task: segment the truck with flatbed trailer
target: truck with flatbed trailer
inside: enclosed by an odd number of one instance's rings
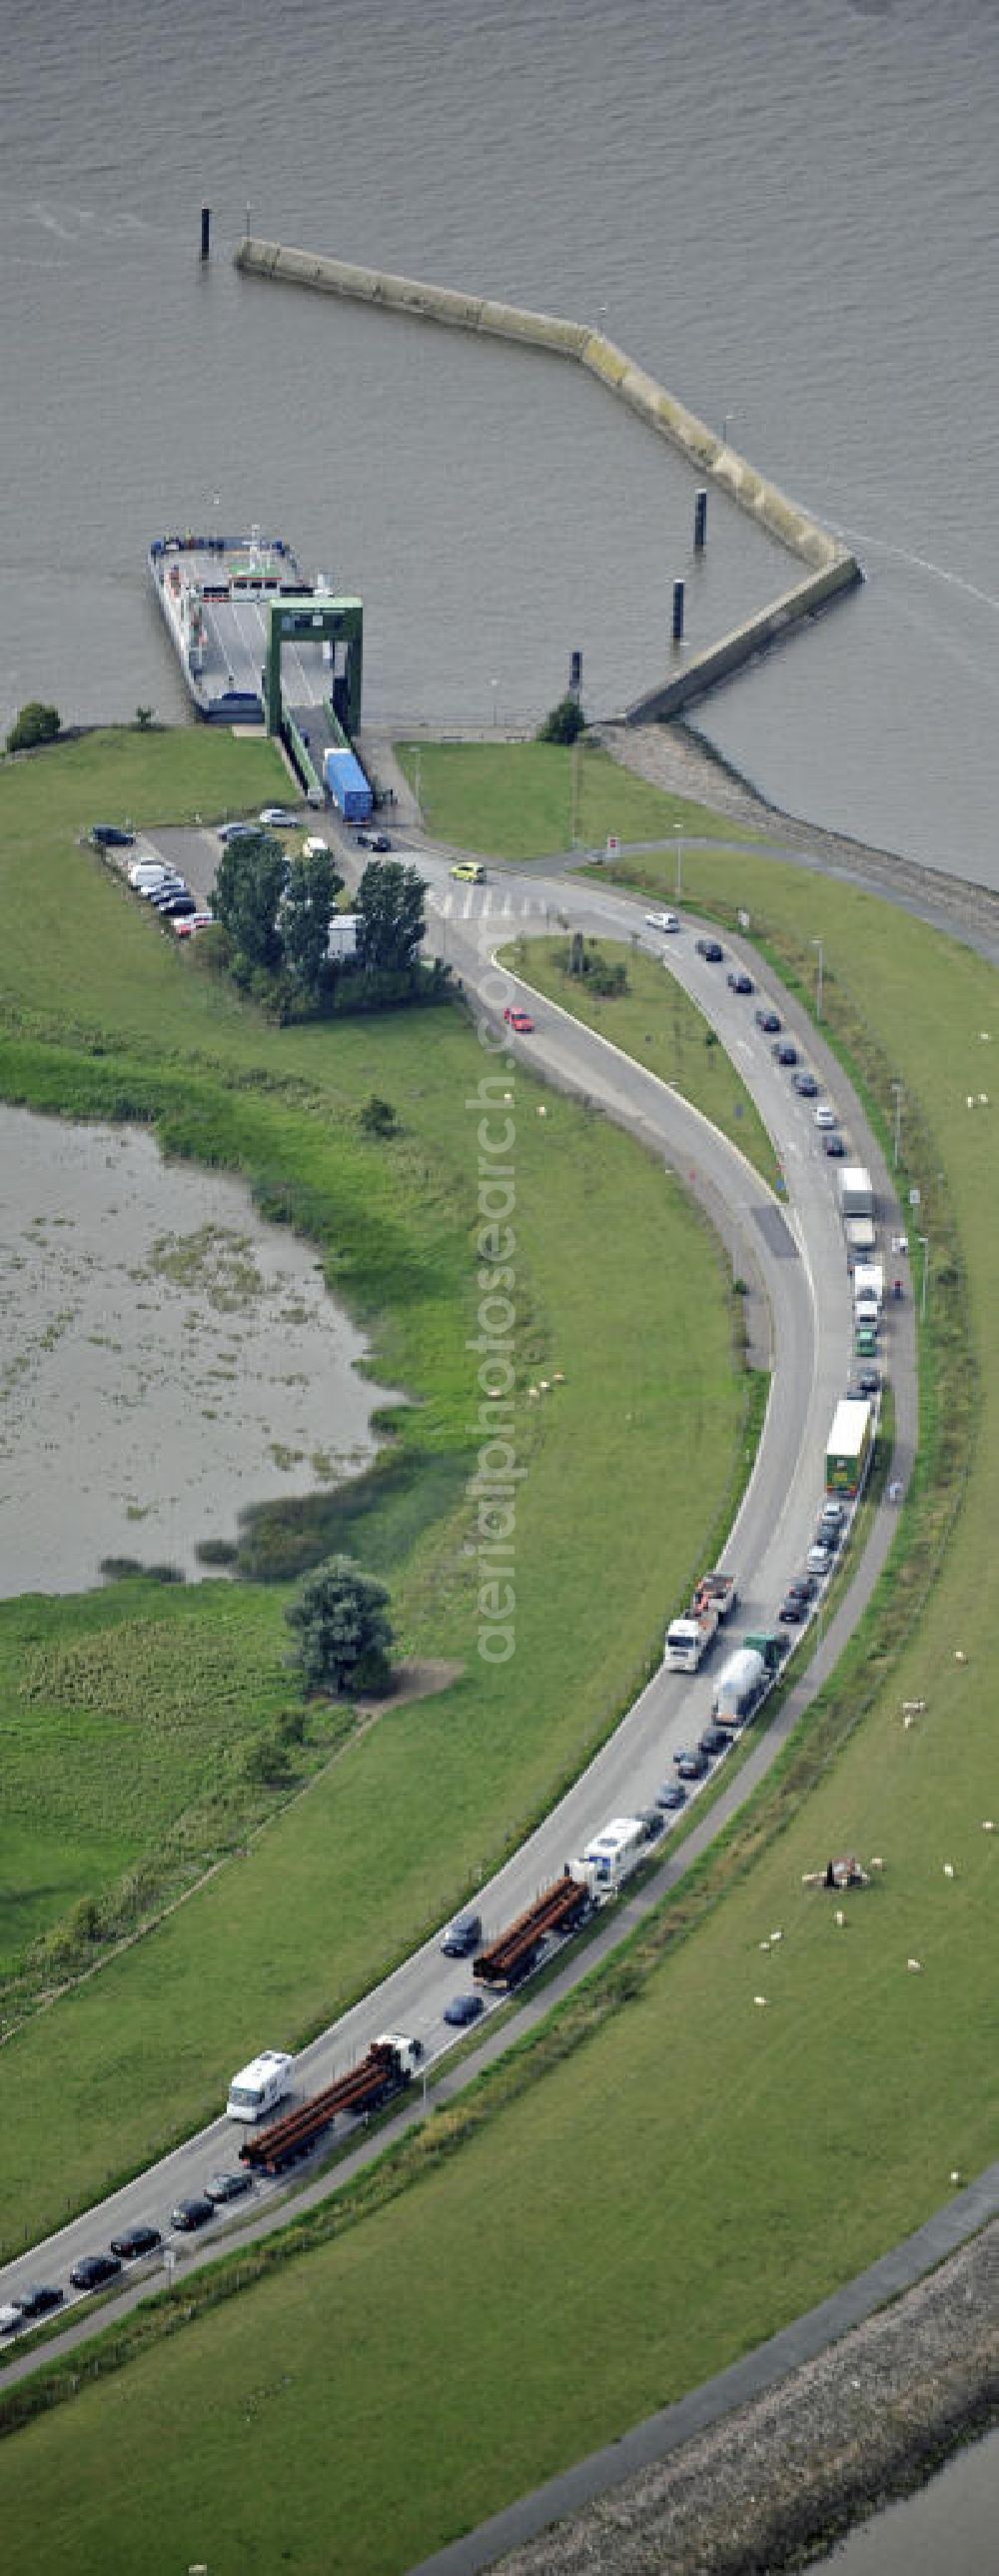
[[[691,1672],[696,1670],[712,1643],[719,1628],[737,1602],[737,1585],[732,1575],[716,1571],[703,1576],[696,1586],[689,1609],[679,1618],[670,1623],[665,1637],[665,1661],[667,1669]]]
[[[491,1988],[511,1991],[531,1973],[547,1941],[557,1935],[565,1935],[578,1929],[591,1910],[593,1901],[588,1884],[574,1876],[568,1864],[562,1876],[543,1890],[534,1903],[476,1957],[472,1968],[473,1981]]]
[[[594,1904],[601,1906],[616,1896],[624,1882],[645,1855],[648,1838],[644,1816],[629,1816],[610,1820],[588,1843],[583,1853],[570,1864],[572,1877],[587,1886]]]
[[[361,2118],[378,2109],[409,2084],[423,2053],[422,2042],[390,2031],[376,2038],[360,2064],[262,2131],[247,2135],[238,2152],[241,2164],[273,2177],[310,2152],[341,2113]]]

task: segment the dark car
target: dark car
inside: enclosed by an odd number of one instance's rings
[[[696,943],[696,952],[708,962],[718,963],[723,961],[724,952],[722,946],[717,940],[710,938],[699,938]]]
[[[791,1041],[782,1038],[773,1048],[772,1053],[777,1063],[783,1067],[795,1066],[798,1061],[798,1050]]]
[[[12,2303],[20,2312],[25,2321],[32,2321],[63,2305],[64,2295],[63,2289],[44,2284],[32,2284],[16,2295]]]
[[[170,895],[167,899],[158,902],[155,908],[164,919],[173,920],[192,916],[198,909],[197,902],[188,890]]]
[[[481,1940],[481,1919],[478,1914],[469,1913],[458,1918],[450,1925],[441,1944],[442,1954],[448,1957],[465,1957],[473,1954],[479,1947]]]
[[[729,1731],[718,1724],[711,1723],[703,1731],[699,1740],[700,1750],[713,1760],[730,1750],[731,1737]]]
[[[743,970],[729,970],[727,977],[727,984],[734,993],[741,995],[751,995],[755,989],[754,981],[748,973]]]
[[[188,895],[191,891],[186,881],[180,875],[172,874],[145,890],[145,898],[153,909],[158,909],[178,895]]]
[[[226,844],[237,839],[256,835],[260,829],[260,825],[244,820],[237,820],[218,827],[217,836],[220,842]]]
[[[214,2206],[220,2206],[241,2197],[252,2189],[253,2175],[248,2169],[240,2168],[230,2171],[221,2171],[210,2176],[205,2186],[205,2196]]]
[[[816,1077],[805,1067],[795,1072],[792,1078],[792,1087],[799,1096],[809,1098],[818,1096],[819,1086]]]
[[[683,1751],[674,1757],[679,1778],[683,1780],[695,1780],[704,1776],[708,1769],[708,1756],[699,1748],[692,1751]]]
[[[823,1139],[824,1152],[829,1158],[840,1159],[844,1158],[847,1150],[844,1138],[838,1130],[826,1132]]]
[[[656,1806],[638,1811],[638,1821],[642,1824],[645,1842],[652,1842],[660,1837],[665,1828],[665,1817]]]
[[[881,1389],[881,1374],[879,1368],[871,1366],[860,1369],[857,1374],[856,1383],[858,1393],[861,1397],[870,1399],[878,1395]]]
[[[667,1811],[680,1810],[687,1802],[687,1792],[681,1781],[667,1783],[656,1793],[656,1805]]]
[[[91,827],[90,839],[93,845],[98,848],[125,847],[133,847],[136,835],[132,830],[105,823],[98,823]]]
[[[815,1536],[815,1544],[825,1548],[830,1557],[835,1554],[843,1534],[839,1524],[827,1522],[823,1516],[818,1523]]]
[[[789,1593],[781,1604],[777,1616],[782,1625],[795,1625],[803,1623],[808,1604],[799,1595]]]
[[[772,1008],[768,1006],[758,1007],[754,1015],[756,1025],[766,1034],[775,1035],[780,1032],[782,1025],[779,1014]]]
[[[122,2268],[121,2260],[110,2252],[95,2254],[83,2257],[72,2267],[69,2277],[72,2285],[82,2291],[90,2291],[118,2275]]]
[[[136,2223],[110,2239],[111,2251],[124,2260],[130,2260],[155,2250],[162,2242],[159,2230],[148,2224]]]
[[[482,1996],[476,1993],[467,1993],[456,1996],[444,2009],[443,2018],[448,2025],[460,2028],[466,2027],[476,2021],[483,2014],[484,2004]]]
[[[195,2195],[178,2201],[171,2214],[171,2225],[182,2232],[191,2232],[207,2224],[215,2214],[213,2201],[205,2195]]]
[[[392,844],[390,837],[387,833],[380,831],[370,832],[366,830],[359,830],[356,835],[357,845],[380,855],[390,853]]]
[[[792,1581],[788,1588],[788,1596],[799,1599],[807,1605],[816,1595],[818,1588],[816,1576],[810,1572],[806,1572]]]

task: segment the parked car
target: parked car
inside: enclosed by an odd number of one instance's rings
[[[140,2222],[132,2225],[110,2239],[111,2252],[125,2260],[132,2260],[144,2254],[154,2251],[162,2242],[160,2231],[151,2225]]]
[[[98,823],[91,827],[90,836],[91,843],[97,848],[129,847],[134,845],[136,836],[131,829],[118,827],[108,823]]]
[[[795,1066],[798,1061],[798,1051],[794,1044],[783,1037],[773,1048],[772,1052],[775,1060],[781,1067],[788,1067]]]
[[[730,970],[727,975],[727,984],[732,991],[739,995],[751,995],[755,989],[753,978],[743,970]]]
[[[100,2286],[120,2273],[122,2266],[121,2259],[108,2251],[82,2257],[72,2268],[69,2276],[71,2284],[76,2288],[85,2292]]]
[[[692,1751],[684,1750],[674,1757],[679,1779],[684,1781],[698,1779],[704,1776],[708,1769],[708,1756],[698,1748]]]
[[[820,1129],[828,1131],[837,1128],[837,1114],[832,1104],[820,1102],[814,1113],[816,1126]]]
[[[715,1723],[710,1723],[703,1731],[699,1739],[700,1750],[711,1759],[715,1759],[729,1751],[731,1739],[729,1732],[723,1727]]]
[[[30,2284],[26,2289],[15,2295],[13,2303],[21,2312],[25,2322],[31,2322],[61,2306],[64,2300],[63,2289],[45,2284]]]
[[[507,1007],[504,1011],[504,1021],[515,1033],[531,1035],[534,1031],[534,1021],[525,1010],[515,1007]]]
[[[819,1086],[816,1077],[805,1067],[795,1072],[792,1077],[792,1087],[800,1097],[812,1098],[817,1095]]]
[[[831,1158],[844,1158],[847,1150],[845,1142],[838,1130],[825,1133],[824,1140],[824,1150],[826,1155]]]
[[[174,922],[179,918],[193,916],[197,910],[196,899],[187,891],[175,893],[155,906],[161,917]]]
[[[481,1918],[478,1914],[470,1912],[456,1919],[449,1927],[441,1944],[442,1954],[448,1957],[465,1957],[473,1954],[480,1945],[482,1934]]]
[[[665,910],[663,911],[648,911],[645,915],[645,924],[664,933],[678,932],[680,927],[679,917],[674,911]]]
[[[166,879],[171,872],[161,860],[141,859],[128,866],[128,883],[135,890],[143,891]]]
[[[763,1006],[756,1009],[754,1016],[756,1025],[764,1034],[776,1035],[781,1031],[782,1023],[779,1015],[771,1006]]]
[[[461,2028],[471,2025],[482,2015],[484,2008],[483,1997],[477,1993],[466,1993],[455,1996],[444,2009],[443,2016],[445,2023],[451,2026]]]
[[[841,1529],[846,1519],[846,1509],[842,1501],[837,1496],[829,1496],[822,1505],[820,1519],[822,1525]]]
[[[159,909],[162,903],[179,894],[187,895],[190,891],[186,881],[181,876],[171,874],[144,890],[145,898],[153,909]]]
[[[318,835],[309,835],[302,843],[302,857],[307,860],[330,855],[329,844],[324,838]]]
[[[217,837],[224,845],[238,838],[253,836],[260,830],[259,824],[244,820],[236,820],[218,827]]]
[[[682,1782],[679,1780],[664,1784],[656,1794],[656,1805],[667,1811],[678,1811],[687,1803],[687,1791]]]
[[[239,2168],[231,2171],[221,2171],[210,2176],[205,2186],[205,2196],[214,2206],[220,2206],[240,2198],[252,2189],[253,2175],[247,2168]]]
[[[717,940],[710,938],[699,938],[696,943],[696,952],[708,962],[718,963],[723,961],[724,953],[722,946]]]
[[[261,810],[258,820],[261,826],[272,828],[299,829],[299,818],[296,813],[285,807],[278,805],[273,805]]]
[[[216,924],[216,917],[209,911],[200,911],[196,909],[188,915],[173,915],[173,928],[179,938],[187,938]]]
[[[208,2223],[214,2215],[213,2201],[206,2195],[193,2195],[180,2200],[171,2212],[171,2226],[183,2232],[193,2232]]]

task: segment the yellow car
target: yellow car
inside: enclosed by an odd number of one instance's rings
[[[486,868],[481,863],[463,862],[452,866],[450,872],[452,878],[473,883],[484,883],[486,879]]]

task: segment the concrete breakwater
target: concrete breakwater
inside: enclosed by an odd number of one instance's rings
[[[806,577],[706,651],[692,655],[621,712],[627,724],[674,716],[781,636],[789,633],[863,578],[856,557],[611,341],[584,324],[301,249],[246,237],[235,252],[235,267],[245,274],[366,302],[377,308],[499,338],[574,360],[687,457],[689,462],[807,567]]]

